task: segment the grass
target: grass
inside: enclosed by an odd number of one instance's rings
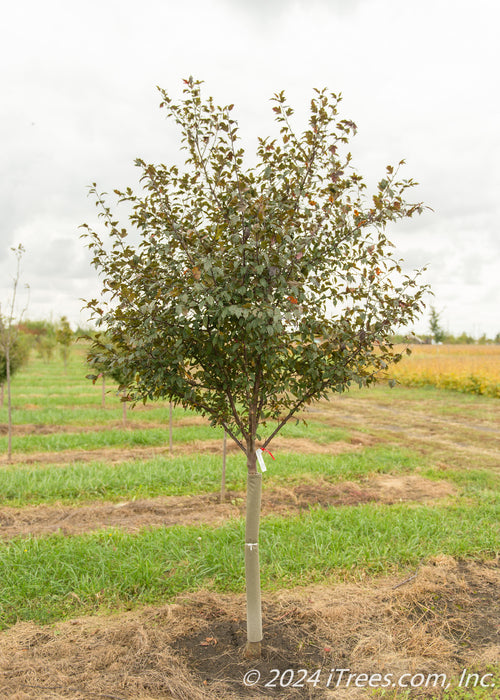
[[[169,439],[169,429],[156,428],[133,430],[110,428],[103,430],[88,432],[71,433],[63,432],[38,435],[14,436],[12,440],[12,447],[14,452],[28,453],[37,451],[44,452],[58,451],[75,449],[84,450],[119,447],[154,446],[168,445]],[[221,429],[213,429],[209,426],[200,426],[195,429],[191,428],[177,428],[175,438],[177,442],[188,442],[197,439],[211,439],[218,438],[222,441],[223,433]],[[6,449],[6,438],[0,438],[0,449]]]
[[[202,588],[220,591],[242,591],[244,586],[243,574],[243,521],[235,520],[220,528],[186,527],[147,529],[133,535],[116,530],[71,537],[58,535],[37,539],[16,538],[0,546],[0,610],[3,626],[29,619],[46,623],[98,609],[114,609],[161,601],[182,592]],[[427,557],[442,553],[454,556],[492,556],[498,546],[498,533],[490,525],[499,518],[500,509],[495,505],[434,507],[384,506],[370,504],[362,506],[323,510],[313,509],[303,515],[285,519],[273,517],[263,519],[261,533],[262,586],[265,591],[286,586],[325,582],[345,571],[377,573],[396,567],[414,566]]]
[[[12,439],[12,448],[14,453],[46,452],[76,449],[83,450],[118,447],[153,446],[169,445],[169,432],[168,428],[153,427],[142,429],[108,427],[96,431],[70,432],[58,432],[46,434],[37,434],[18,436],[14,435]],[[282,437],[305,437],[320,444],[335,442],[348,436],[347,431],[311,423],[307,427],[302,424],[286,426],[282,432]],[[186,443],[198,440],[223,440],[223,429],[202,425],[176,427],[172,437],[178,443]],[[0,450],[7,451],[7,437],[1,437],[0,442]]]
[[[438,480],[445,479],[454,483],[461,487],[462,492],[465,496],[476,497],[481,499],[490,498],[497,501],[500,497],[500,474],[484,469],[471,469],[466,471],[451,469],[447,469],[445,472],[431,468],[422,470],[422,475],[428,478]]]
[[[33,432],[27,435],[13,435],[12,448],[14,453],[25,453],[70,450],[86,450],[121,447],[168,445],[169,439],[168,427],[170,412],[169,403],[161,402],[127,408],[127,426],[120,427],[122,420],[122,404],[116,393],[116,384],[109,380],[105,408],[101,408],[101,387],[86,379],[82,351],[77,348],[73,352],[66,374],[56,362],[46,363],[35,356],[21,373],[14,376],[12,387],[15,424],[35,426],[59,426],[71,429],[47,434]],[[196,440],[222,440],[223,433],[222,429],[213,428],[194,413],[175,406],[173,411],[174,428],[173,438],[176,442],[187,443]],[[349,438],[349,432],[334,426],[328,427],[313,418],[307,424],[291,422],[279,433],[284,437],[305,438],[321,444],[326,444]],[[5,405],[0,411],[0,423],[7,423],[7,409]],[[7,436],[0,438],[0,451],[7,451]],[[272,431],[274,424],[267,429],[267,434]],[[188,424],[195,419],[197,424]]]
[[[431,385],[413,386],[398,385],[392,388],[382,382],[367,388],[354,388],[343,396],[348,403],[350,399],[362,399],[368,403],[372,402],[380,405],[391,406],[406,402],[413,404],[421,402],[425,403],[426,408],[432,415],[462,415],[465,409],[473,416],[479,418],[492,416],[499,402],[491,401],[491,397],[457,392],[450,389],[440,388]]]
[[[494,697],[498,698],[498,694],[492,696],[492,689],[500,687],[500,669],[492,667],[487,667],[481,669],[467,668],[464,676],[463,672],[455,677],[447,677],[443,680],[442,676],[435,681],[435,677],[433,673],[420,674],[416,673],[407,675],[402,680],[406,686],[410,685],[412,679],[415,687],[430,688],[444,688],[443,693],[438,696],[443,700],[490,700]],[[369,698],[384,700],[409,700],[413,696],[410,690],[402,690],[398,688],[389,690],[385,689],[378,689],[369,694]]]
[[[159,456],[153,459],[133,461],[112,464],[100,461],[70,464],[65,466],[11,465],[0,470],[0,503],[14,506],[45,503],[75,503],[96,500],[114,501],[163,495],[173,496],[217,491],[220,485],[221,455],[187,455],[180,457]],[[305,479],[320,476],[332,482],[347,479],[359,479],[375,473],[409,473],[418,469],[422,463],[418,457],[404,450],[385,446],[381,446],[335,456],[279,453],[273,463],[268,459],[267,485],[300,483]],[[244,490],[246,483],[244,455],[229,454],[227,458],[226,486],[230,490]]]
[[[275,451],[276,461],[267,460],[266,486],[299,484],[307,480],[359,480],[380,473],[394,474],[417,473],[433,480],[445,479],[458,485],[459,494],[452,505],[362,505],[303,512],[301,516],[263,518],[261,546],[263,586],[265,590],[338,580],[341,576],[382,573],[415,565],[439,552],[459,557],[493,556],[499,549],[499,474],[480,465],[464,468],[452,461],[442,469],[436,456],[438,448],[427,443],[425,452],[388,442],[381,436],[378,444],[335,456]],[[132,534],[116,530],[69,537],[58,535],[36,538],[17,538],[0,544],[0,615],[3,628],[18,619],[48,622],[94,611],[110,611],[164,600],[182,592],[204,587],[219,591],[243,591],[243,523],[237,519],[218,528],[186,526],[145,530]],[[63,426],[71,430],[14,436],[14,453],[168,445],[168,403],[154,404],[128,411],[128,428],[117,427],[123,410],[111,384],[105,410],[101,406],[101,387],[86,380],[81,350],[75,350],[66,375],[57,362],[45,364],[36,358],[13,380],[15,424]],[[117,501],[156,496],[198,494],[219,490],[222,454],[161,455],[136,461],[124,454],[120,461],[71,462],[71,451],[64,465],[18,463],[0,468],[0,503],[16,507],[54,503],[81,504],[93,501]],[[398,408],[406,407],[425,415],[458,416],[494,422],[497,399],[426,387],[415,388],[378,386],[367,390],[354,390],[342,396],[336,409],[347,422],[360,401],[373,407],[372,413],[389,406],[394,412],[394,423],[399,420]],[[352,430],[371,431],[361,421],[342,428],[310,412],[307,425],[290,423],[280,435],[324,444],[349,439]],[[223,433],[193,419],[192,413],[174,408],[174,443],[222,438]],[[240,453],[227,455],[227,489],[244,491],[246,480],[244,457]],[[0,410],[0,422],[6,422],[6,408]],[[462,440],[473,440],[469,435],[464,431]]]

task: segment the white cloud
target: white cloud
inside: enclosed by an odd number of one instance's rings
[[[234,102],[242,134],[251,152],[257,137],[273,130],[270,96],[284,87],[296,111],[297,124],[302,127],[314,85],[344,93],[342,116],[353,118],[360,130],[352,145],[355,162],[372,186],[383,174],[386,164],[406,159],[403,175],[421,182],[414,194],[435,210],[397,228],[393,236],[409,269],[430,262],[428,277],[434,288],[436,307],[444,306],[443,318],[453,331],[478,329],[493,334],[500,330],[497,310],[500,202],[497,69],[500,57],[496,34],[500,10],[495,0],[479,0],[473,5],[463,0],[423,0],[418,3],[402,3],[395,0],[275,1],[190,0],[183,4],[167,0],[145,0],[140,6],[128,0],[78,2],[21,0],[4,10],[4,35],[0,53],[4,70],[0,83],[3,99],[0,111],[3,126],[0,203],[0,295],[7,293],[10,268],[9,246],[20,241],[27,247],[26,270],[32,289],[32,307],[40,315],[58,312],[78,315],[80,288],[95,289],[95,277],[79,237],[78,225],[95,219],[92,201],[86,197],[86,186],[96,179],[101,190],[137,183],[134,158],[165,162],[178,160],[178,134],[173,124],[164,120],[155,86],[160,84],[179,97],[183,78],[191,74],[206,81],[205,91],[222,103]]]

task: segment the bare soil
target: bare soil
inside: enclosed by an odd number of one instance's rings
[[[131,420],[129,412],[129,417],[124,425],[123,420],[107,421],[104,423],[98,423],[83,425],[74,424],[70,423],[62,425],[55,424],[33,423],[13,424],[12,429],[12,435],[39,435],[61,433],[75,433],[102,432],[115,429],[121,430],[125,428],[129,430],[147,430],[155,428],[167,429],[167,424],[153,421],[138,420],[134,416]],[[208,421],[201,416],[188,416],[175,420],[175,426],[180,427],[208,425]],[[0,435],[8,433],[8,425],[0,422]],[[29,405],[24,407],[33,409],[38,407]],[[138,409],[134,409],[134,414],[137,410]]]
[[[118,527],[132,532],[144,527],[182,525],[205,523],[217,525],[228,519],[243,516],[245,494],[241,492],[228,492],[224,503],[220,503],[219,494],[143,499],[119,503],[99,502],[78,506],[48,505],[26,506],[19,508],[5,506],[0,508],[0,537],[6,539],[18,536],[37,536],[60,532],[66,535],[73,535],[104,528]],[[389,504],[405,501],[427,501],[452,496],[456,491],[452,485],[444,481],[435,482],[415,475],[402,476],[385,475],[358,482],[346,482],[332,484],[321,479],[302,483],[294,487],[267,489],[263,492],[262,514],[284,515],[296,513],[314,507],[327,507],[359,504],[374,501]]]
[[[337,688],[338,674],[330,675],[332,669],[345,668],[356,674],[389,674],[395,682],[404,674],[445,674],[453,689],[464,668],[484,674],[500,659],[499,599],[500,567],[499,560],[482,562],[458,561],[442,555],[405,577],[390,577],[310,587],[264,595],[264,637],[262,659],[250,661],[243,656],[245,637],[245,604],[243,596],[202,592],[181,596],[175,603],[109,616],[83,617],[44,627],[23,621],[0,635],[0,686],[5,700],[90,700],[100,698],[119,700],[187,700],[265,698],[330,698],[344,700],[373,697],[370,690],[341,682]],[[298,669],[305,669],[309,675],[320,668],[318,685],[305,682],[302,687],[264,687],[274,676],[272,669],[295,671],[294,681],[302,677]],[[440,698],[441,685],[411,689],[410,698]],[[253,687],[245,687],[243,677],[251,668],[261,672],[261,681]],[[492,700],[500,697],[500,687],[490,688]]]

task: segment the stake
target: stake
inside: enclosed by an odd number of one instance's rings
[[[224,504],[225,498],[226,471],[226,463],[227,441],[227,434],[224,429],[223,444],[223,453],[222,470],[221,485],[220,502]]]
[[[172,402],[170,402],[169,407],[169,446],[170,454],[174,453],[173,452],[173,440],[172,433],[173,413]]]
[[[11,392],[10,360],[10,338],[8,344],[7,342],[5,355],[6,367],[7,394],[8,414],[8,451],[7,460],[10,464],[12,457],[12,415]]]

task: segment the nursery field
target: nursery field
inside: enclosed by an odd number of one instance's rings
[[[241,652],[245,642],[244,551],[245,463],[243,453],[228,443],[225,499],[220,499],[223,434],[201,417],[177,407],[173,411],[173,450],[169,450],[169,404],[150,404],[127,409],[126,419],[111,383],[102,407],[101,386],[86,380],[82,348],[74,348],[66,373],[58,360],[46,363],[35,357],[13,380],[13,460],[7,462],[6,407],[0,410],[0,697],[12,700],[113,698],[117,700],[280,698],[441,698],[448,700],[500,698],[500,419],[498,347],[484,346],[461,347],[421,346],[394,370],[404,385],[392,389],[385,383],[314,404],[273,441],[264,479],[261,532],[261,565],[264,623],[263,658],[258,662],[245,660]],[[449,375],[480,378],[482,391],[469,392],[435,378]]]

